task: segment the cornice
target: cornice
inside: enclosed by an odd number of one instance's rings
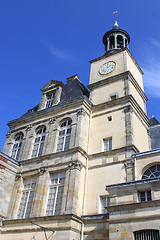
[[[160,200],[152,200],[154,201],[144,202],[139,202],[127,204],[122,204],[118,205],[108,206],[106,208],[109,212],[122,211],[135,209],[139,209],[153,207],[160,206]]]
[[[43,160],[57,158],[64,157],[64,156],[76,153],[79,153],[86,158],[88,158],[88,154],[80,147],[76,147],[65,151],[57,152],[45,155],[39,156],[41,157],[32,158],[24,160],[20,160],[19,163],[20,166],[32,163],[42,162]],[[59,165],[61,164],[62,166],[62,163],[59,163],[53,166]]]
[[[112,110],[115,111],[116,111],[124,109],[129,106],[130,103],[133,108],[143,120],[148,127],[150,126],[150,122],[147,116],[140,106],[139,105],[135,99],[132,95],[128,95],[123,97],[122,97],[115,100],[107,101],[107,102],[96,105],[93,106],[93,114],[103,109],[108,108],[115,106],[121,105],[121,106],[120,108]],[[99,114],[92,117],[94,117],[102,115],[107,113],[101,113]],[[123,105],[124,105],[123,108],[122,105]]]
[[[102,56],[97,58],[90,61],[88,62],[93,63],[95,62],[103,59],[117,54],[121,52],[126,51],[129,55],[135,64],[138,69],[143,76],[143,72],[136,61],[131,53],[128,48],[122,48],[124,49],[117,50],[113,52],[109,53],[106,54],[106,53]]]
[[[111,83],[122,80],[127,80],[127,78],[130,82],[131,80],[131,82],[138,92],[144,101],[147,101],[148,99],[144,92],[130,71],[126,71],[124,72],[111,77],[106,78],[97,82],[91,84],[87,86],[91,91],[95,89]]]
[[[13,225],[28,224],[26,223],[31,224],[31,221],[36,223],[41,222],[43,222],[44,220],[45,224],[48,220],[48,222],[53,221],[58,221],[73,220],[79,222],[77,223],[82,223],[82,218],[74,214],[64,214],[62,215],[45,216],[39,217],[33,217],[29,218],[19,219],[3,220],[2,223],[4,228],[5,227]]]
[[[49,108],[45,109],[35,112],[34,112],[29,115],[20,117],[20,118],[13,120],[8,122],[8,126],[11,128],[13,128],[18,125],[23,124],[23,125],[25,124],[27,125],[34,121],[38,120],[38,122],[44,122],[48,120],[49,121],[51,117],[56,116],[57,118],[60,116],[64,115],[66,112],[66,110],[71,111],[67,113],[69,113],[76,112],[75,107],[79,108],[77,107],[84,105],[87,109],[87,110],[91,111],[91,102],[85,98],[83,98],[70,102],[66,103],[62,105],[58,105],[53,107],[54,108]],[[43,120],[44,116],[45,114],[46,119],[41,121],[40,119],[42,118]],[[64,109],[65,111],[65,113],[63,115],[62,112]],[[71,110],[72,107],[75,110]]]
[[[128,146],[127,146],[115,149],[108,151],[97,153],[89,155],[89,160],[92,160],[98,157],[109,156],[114,155],[118,153],[122,153],[124,152],[133,150],[135,152],[139,152],[139,151],[135,145],[130,145]],[[107,166],[109,164],[108,162]]]
[[[129,217],[128,214],[126,218],[111,219],[111,216],[110,219],[108,221],[109,224],[116,223],[116,224],[118,223],[122,223],[137,222],[141,222],[139,221],[143,222],[141,221],[145,222],[160,219],[160,214],[150,215],[146,216],[148,215],[145,214],[142,216]]]

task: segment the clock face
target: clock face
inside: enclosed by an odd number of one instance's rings
[[[99,72],[102,76],[103,75],[107,74],[111,72],[115,69],[116,65],[116,62],[112,61],[110,61],[104,64],[100,67]]]

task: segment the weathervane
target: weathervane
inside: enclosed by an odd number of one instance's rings
[[[119,11],[114,11],[113,13],[115,17],[115,21],[117,21],[117,15],[115,14]]]

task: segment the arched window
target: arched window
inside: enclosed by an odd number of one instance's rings
[[[160,177],[160,165],[155,165],[147,169],[144,173],[142,177],[142,179],[153,178]]]
[[[36,136],[33,148],[32,154],[31,158],[32,156],[32,158],[37,157],[42,155],[43,147],[45,139],[45,137],[46,127],[44,126],[39,128],[38,129],[36,133]]]
[[[110,47],[108,48],[113,49],[115,48],[115,43],[114,36],[113,35],[109,37],[109,39]]]
[[[15,143],[14,143],[11,155],[11,157],[17,160],[18,160],[21,147],[22,143],[23,135],[23,133],[18,133],[17,135],[16,133],[15,139]]]
[[[61,123],[60,128],[58,140],[57,147],[57,152],[62,151],[69,149],[70,138],[71,134],[71,126],[72,120],[68,119]]]
[[[146,229],[148,230],[144,230],[136,231],[134,233],[134,239],[137,240],[144,240],[142,239],[147,240],[158,240],[160,239],[159,230],[154,230]]]
[[[117,38],[117,48],[123,48],[123,37],[120,35],[118,35]]]

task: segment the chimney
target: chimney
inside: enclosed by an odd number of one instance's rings
[[[79,79],[79,75],[77,74],[76,74],[72,76],[67,78],[67,84],[73,80],[74,79]]]

